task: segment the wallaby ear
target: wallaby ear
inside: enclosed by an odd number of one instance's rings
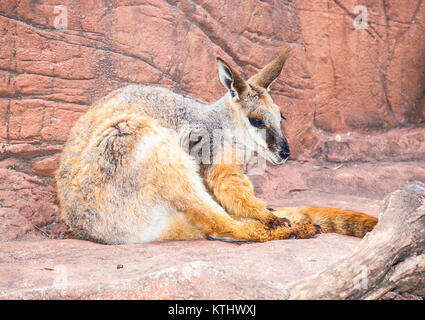
[[[284,53],[283,53],[272,61],[261,70],[255,75],[251,77],[248,81],[248,83],[259,86],[268,90],[273,82],[277,79],[280,74],[284,64],[289,54],[290,48],[287,48]]]
[[[221,58],[217,57],[216,60],[217,60],[218,68],[219,78],[224,87],[230,91],[232,98],[236,98],[240,100],[248,88],[247,84],[239,74],[234,70]]]

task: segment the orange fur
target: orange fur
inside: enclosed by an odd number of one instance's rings
[[[234,164],[215,164],[207,172],[203,172],[204,180],[212,193],[225,209],[230,214],[237,217],[257,219],[266,225],[274,226],[275,225],[283,225],[285,221],[280,221],[276,216],[266,209],[265,203],[254,195],[254,190],[252,185],[247,176],[243,173],[243,169],[240,165]]]

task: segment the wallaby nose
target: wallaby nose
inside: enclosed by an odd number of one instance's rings
[[[279,154],[282,159],[287,159],[290,155],[290,151],[288,147],[284,147],[279,150]]]

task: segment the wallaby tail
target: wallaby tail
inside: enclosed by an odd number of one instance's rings
[[[276,208],[273,213],[277,216],[286,218],[290,221],[299,222],[309,222],[316,226],[320,227],[320,232],[325,233],[336,233],[358,237],[362,237],[373,229],[378,222],[377,218],[366,214],[353,211],[326,207],[288,207],[286,208]]]

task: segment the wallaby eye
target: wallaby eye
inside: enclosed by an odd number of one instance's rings
[[[286,120],[287,120],[285,116],[281,114],[281,119]]]
[[[249,118],[249,121],[252,126],[259,128],[264,128],[265,126],[264,122],[262,122],[264,121],[257,118]]]

